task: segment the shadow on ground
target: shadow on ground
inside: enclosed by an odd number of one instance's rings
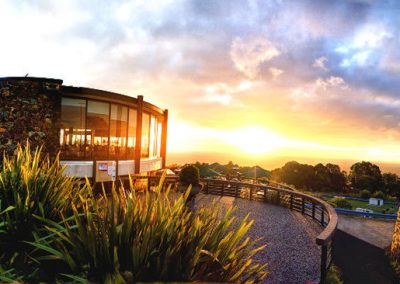
[[[389,260],[385,254],[384,250],[368,243],[342,231],[338,230],[335,236],[334,253],[334,263],[340,268],[344,282],[354,284],[360,283],[365,284],[371,283],[372,284],[385,284],[400,283],[396,278],[393,271],[390,266]]]

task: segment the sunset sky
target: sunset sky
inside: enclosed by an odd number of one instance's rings
[[[108,90],[134,96],[141,94],[146,100],[169,110],[168,163],[199,160],[208,162],[233,160],[242,164],[259,164],[271,169],[293,159],[309,163],[339,161],[345,167],[351,161],[366,160],[394,164],[400,164],[400,1],[349,0],[345,1],[250,1],[241,0],[155,1],[26,1],[2,0],[0,4],[0,76],[31,76],[63,79],[65,85],[84,86]]]

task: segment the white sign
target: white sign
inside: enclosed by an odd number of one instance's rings
[[[116,167],[113,165],[109,165],[108,168],[108,175],[113,177],[114,180],[116,173]]]

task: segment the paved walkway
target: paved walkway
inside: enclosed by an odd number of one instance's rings
[[[361,284],[398,284],[399,282],[390,266],[389,259],[385,254],[384,250],[378,247],[353,236],[345,232],[338,230],[335,237],[334,252],[335,263],[339,268],[341,270],[344,283]]]
[[[250,212],[250,219],[256,220],[248,233],[253,239],[261,237],[263,238],[262,244],[268,243],[266,249],[259,253],[256,258],[263,263],[268,263],[268,268],[269,274],[264,283],[288,283],[306,283],[309,279],[314,283],[318,283],[320,272],[320,249],[315,242],[316,237],[322,229],[317,223],[297,212],[292,211],[288,209],[266,203],[230,197],[221,197],[199,194],[196,200],[196,207],[201,206],[205,206],[209,207],[212,203],[214,199],[222,210],[226,210],[229,206],[236,206],[237,210],[234,215],[241,219]]]
[[[383,249],[390,245],[394,229],[395,220],[384,220],[361,217],[352,217],[338,214],[339,219],[338,226],[339,229],[351,235],[371,244]]]

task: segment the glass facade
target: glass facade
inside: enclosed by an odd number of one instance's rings
[[[93,101],[88,101],[87,114],[87,126],[86,130],[87,134],[86,138],[87,142],[87,148],[86,148],[92,159],[108,159],[108,154],[109,146],[108,144],[110,131],[110,120],[109,116],[110,108],[110,104],[108,103]]]
[[[145,158],[149,157],[149,144],[150,124],[150,115],[146,113],[143,113],[142,120],[142,131],[141,150],[141,157]]]
[[[135,155],[136,135],[137,114],[137,110],[129,108],[129,114],[128,133],[127,153],[127,159],[134,159]]]
[[[128,118],[128,108],[120,105],[111,104],[111,108],[110,131],[110,151],[109,149],[110,157],[108,158],[115,159],[125,159],[126,149],[127,134]]]
[[[61,105],[61,118],[60,141],[61,151],[63,154],[72,158],[84,158],[85,152],[85,141],[86,107],[86,100],[78,99],[62,98]]]
[[[162,124],[160,121],[157,126],[157,140],[156,144],[157,146],[156,151],[156,155],[154,156],[160,157],[161,155],[161,148],[162,132]]]
[[[60,133],[61,159],[84,160],[135,160],[135,154],[137,123],[137,110],[123,105],[86,99],[63,97],[61,105],[61,126]],[[143,111],[142,116],[141,156],[142,158],[160,157],[162,124],[155,116]]]

